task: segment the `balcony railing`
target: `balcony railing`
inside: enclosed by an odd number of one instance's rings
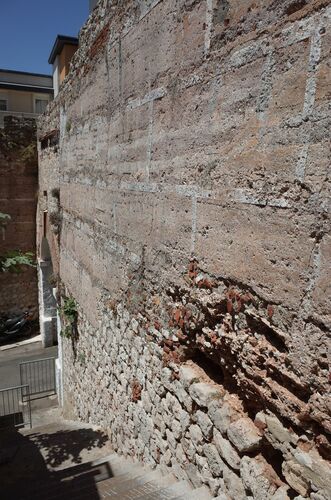
[[[4,427],[22,427],[28,425],[32,426],[31,411],[31,402],[29,385],[23,385],[2,389],[0,391],[0,429]]]

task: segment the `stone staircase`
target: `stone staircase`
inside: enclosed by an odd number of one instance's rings
[[[91,500],[108,499],[129,500],[193,499],[206,500],[211,498],[209,491],[205,486],[195,490],[189,482],[179,480],[172,474],[163,475],[159,470],[155,470],[122,457],[111,451],[107,436],[98,428],[75,422],[61,421],[26,430],[13,431],[4,435],[0,429],[0,442],[3,452],[0,458],[1,500],[58,500]]]

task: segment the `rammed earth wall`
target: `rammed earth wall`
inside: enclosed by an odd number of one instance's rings
[[[197,484],[204,483],[225,498],[285,499],[294,497],[321,500],[331,496],[331,479],[329,465],[331,419],[328,406],[329,372],[327,353],[330,323],[330,240],[327,207],[329,199],[329,154],[330,8],[327,1],[242,2],[222,1],[128,1],[120,4],[101,0],[80,33],[80,47],[73,60],[70,74],[58,96],[40,122],[40,209],[59,214],[48,227],[52,259],[67,292],[78,302],[78,340],[63,339],[65,414],[107,427],[116,449],[157,466],[167,467]],[[59,203],[42,193],[59,190]]]

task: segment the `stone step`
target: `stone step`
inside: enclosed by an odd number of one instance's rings
[[[164,476],[157,470],[152,471],[115,454],[111,454],[92,463],[81,464],[59,471],[50,472],[48,477],[26,484],[25,489],[19,489],[14,496],[16,500],[63,500],[85,500],[104,499],[131,500],[138,499],[142,500],[189,499],[210,499],[203,488],[194,491],[189,483],[185,481],[177,482],[176,478],[171,474]],[[110,463],[112,477],[108,478]],[[7,490],[3,499],[7,500],[6,494],[10,494],[10,490]]]
[[[164,477],[157,471],[145,472],[141,470],[137,470],[136,472],[124,474],[101,482],[98,486],[98,489],[103,490],[107,490],[108,487],[110,492],[117,495],[128,490],[133,489],[138,486],[140,486],[148,482],[154,482],[161,483]]]
[[[75,426],[71,424],[62,428],[62,423],[58,423],[40,427],[30,430],[26,430],[21,433],[24,437],[21,441],[24,447],[29,446],[33,449],[38,449],[40,453],[43,457],[48,470],[61,470],[69,468],[76,464],[80,464],[94,461],[98,459],[104,460],[104,457],[113,453],[111,445],[106,434],[99,429],[88,426],[81,425]]]
[[[83,489],[91,487],[91,483],[95,484],[99,490],[101,485],[103,490],[109,487],[117,493],[148,483],[154,483],[150,485],[158,488],[162,488],[176,483],[176,478],[172,474],[165,477],[158,471],[151,471],[145,467],[129,461],[115,454],[99,459],[87,464],[80,464],[63,470],[54,472],[52,482],[52,493],[56,499],[57,491],[64,487],[73,490],[78,490],[82,492]],[[50,485],[48,478],[45,482],[41,481],[38,485],[38,492],[45,491]],[[88,464],[88,470],[84,469]],[[110,473],[113,477],[108,477]]]
[[[114,498],[122,500],[131,500],[139,498],[143,500],[151,498],[174,498],[174,496],[170,497],[154,496],[150,496],[167,489],[167,487],[171,487],[176,485],[176,479],[173,475],[163,476],[159,475],[158,479],[152,480],[148,480],[139,485],[139,482],[131,487],[122,491],[112,491],[110,479],[109,484],[105,485],[102,483],[98,484],[98,491],[101,496],[101,498],[105,498],[109,499]],[[88,498],[86,495],[86,500]]]
[[[146,490],[158,490],[169,485],[176,482],[176,479],[171,475],[164,477],[157,471],[153,471],[138,477],[130,479],[128,475],[116,478],[112,478],[97,484],[97,489],[101,498],[122,498],[128,491],[135,498],[142,490],[144,493],[144,499]]]
[[[129,458],[125,458],[113,452],[108,442],[98,438],[103,437],[102,430],[98,427],[83,423],[58,420],[59,421],[30,429],[25,429],[20,431],[44,457],[47,467],[43,477],[39,477],[38,481],[27,484],[25,490],[18,489],[18,496],[15,500],[77,500],[113,499],[120,500],[208,500],[212,498],[207,488],[203,487],[194,490],[190,483],[186,481],[178,481],[174,475],[170,474],[164,476],[159,470],[152,470],[142,464],[138,464]],[[85,438],[88,444],[95,439],[96,446],[87,445],[77,456],[69,451],[68,455],[57,463],[49,459],[48,452],[59,444],[65,448],[75,447],[76,430],[80,430],[81,448]],[[93,430],[97,433],[94,438]]]
[[[117,480],[121,481],[143,475],[149,470],[141,466],[124,460],[114,454],[112,457],[108,456],[107,458],[110,462],[98,460],[99,465],[94,465],[90,463],[76,465],[66,469],[58,471],[53,471],[38,478],[38,482],[29,482],[27,489],[32,499],[36,495],[40,495],[45,498],[55,499],[60,498],[65,493],[73,495],[83,490],[91,490],[91,486],[96,490],[98,484],[111,480]]]
[[[91,462],[88,464],[92,467],[106,467],[112,476],[111,478],[100,478],[100,480],[107,479],[113,479],[117,477],[121,477],[124,475],[128,475],[131,477],[137,477],[140,475],[144,475],[152,472],[151,469],[143,465],[120,456],[115,454],[111,454],[103,458],[98,459]],[[159,477],[162,477],[160,473],[158,473]]]
[[[120,480],[125,477],[132,478],[138,477],[147,473],[149,471],[136,464],[124,463],[120,461],[117,462],[113,461],[110,467],[108,461],[100,465],[81,472],[75,472],[74,467],[72,471],[71,468],[66,475],[62,475],[61,480],[62,482],[66,481],[67,482],[75,480],[83,481],[85,477],[90,477],[93,472],[93,477],[95,482],[99,482],[109,480],[113,480],[118,478]]]
[[[52,492],[55,498],[58,491],[64,488],[71,490],[90,488],[92,484],[107,483],[112,480],[115,484],[127,480],[131,480],[135,478],[146,474],[148,470],[141,466],[124,460],[114,454],[103,460],[99,459],[97,464],[95,463],[80,464],[60,471],[53,472],[52,479],[48,478],[44,481],[40,480],[38,487],[38,492],[44,492],[49,488],[50,480],[52,483]],[[159,478],[159,475],[154,477]]]
[[[188,493],[176,498],[176,500],[210,500],[213,498],[212,497],[208,489],[208,488],[204,487],[204,486],[197,489],[193,490]]]

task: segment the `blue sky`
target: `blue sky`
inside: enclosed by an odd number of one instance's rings
[[[88,18],[88,0],[0,0],[0,18],[1,22],[0,35],[0,68],[50,74],[52,70],[47,61],[57,34],[77,36],[80,28]]]

